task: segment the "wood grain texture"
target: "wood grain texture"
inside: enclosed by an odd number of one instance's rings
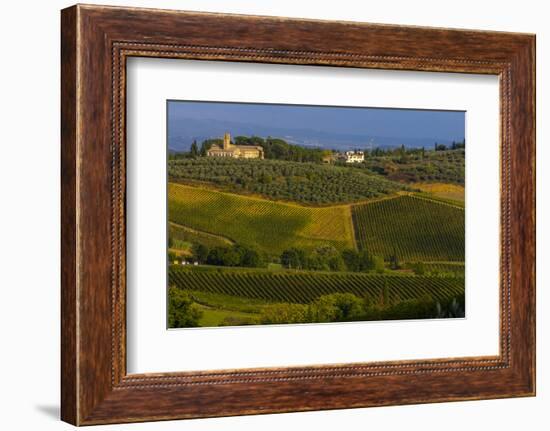
[[[61,153],[61,247],[62,262],[61,271],[61,311],[62,315],[61,328],[61,416],[63,420],[72,423],[76,423],[78,406],[77,383],[78,366],[77,361],[77,331],[76,266],[77,246],[76,235],[76,215],[77,211],[76,198],[76,77],[77,52],[76,47],[76,8],[68,9],[62,16],[61,27],[61,138],[62,142]]]
[[[76,425],[356,407],[533,395],[535,390],[535,292],[534,84],[535,40],[533,35],[322,21],[77,5],[62,12],[62,419]],[[125,361],[125,136],[126,58],[137,56],[348,67],[499,74],[501,85],[501,345],[499,357],[446,358],[420,361],[349,364],[304,367],[126,375]]]

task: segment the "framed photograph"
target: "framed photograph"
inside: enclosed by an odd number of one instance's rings
[[[168,167],[168,328],[179,328],[279,324],[322,323],[465,317],[465,192],[465,112],[433,110],[170,100],[167,105]]]
[[[81,5],[62,10],[62,401],[62,420],[82,425],[528,396],[535,395],[535,35]]]

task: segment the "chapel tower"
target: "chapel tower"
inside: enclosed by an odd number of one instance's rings
[[[229,132],[226,132],[224,135],[223,145],[223,149],[226,150],[230,148],[231,146],[231,137]]]

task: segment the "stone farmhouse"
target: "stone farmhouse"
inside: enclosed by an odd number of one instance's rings
[[[208,157],[223,157],[242,158],[251,159],[255,158],[264,159],[264,151],[261,146],[237,145],[232,144],[230,135],[227,131],[224,135],[223,144],[222,148],[216,144],[212,145],[210,149],[206,152]]]
[[[346,151],[344,155],[346,163],[360,163],[364,161],[364,152],[362,151]]]

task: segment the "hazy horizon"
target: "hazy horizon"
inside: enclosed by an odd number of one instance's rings
[[[186,151],[192,141],[221,136],[226,130],[235,135],[250,135],[279,137],[300,145],[339,149],[372,146],[393,146],[404,145],[408,147],[431,146],[434,142],[445,143],[464,140],[465,134],[465,111],[455,111],[325,106],[215,102],[189,101],[168,101],[167,107],[169,148]]]

